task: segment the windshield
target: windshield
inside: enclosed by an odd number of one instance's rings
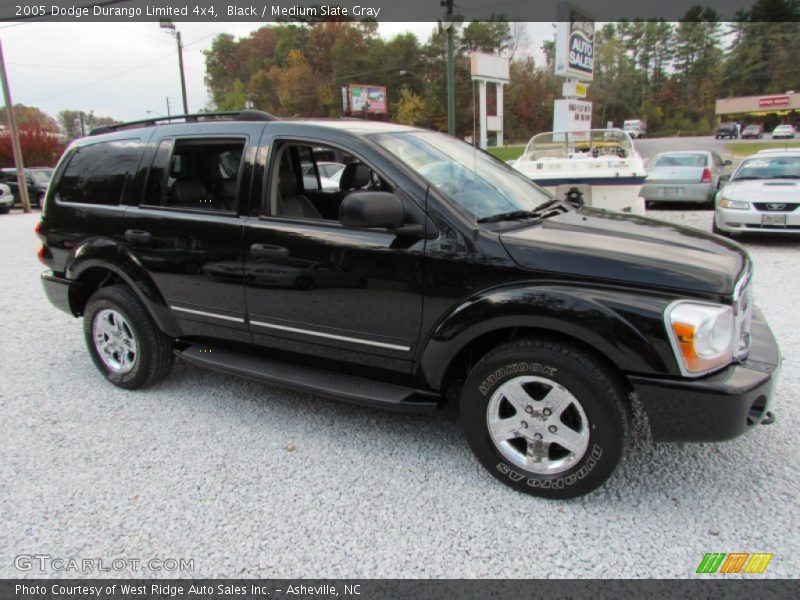
[[[768,157],[749,158],[744,161],[731,179],[731,181],[753,179],[772,179],[779,178],[796,179],[800,178],[800,155],[796,156]]]
[[[498,160],[468,144],[446,135],[434,132],[376,133],[370,137],[399,160],[418,173],[467,213],[478,219],[514,211],[531,211],[554,198],[519,173]]]
[[[602,157],[604,161],[609,157],[625,158],[633,156],[635,152],[633,144],[629,135],[620,129],[596,129],[587,131],[573,132],[549,132],[536,135],[530,140],[526,147],[521,160],[526,161],[537,161],[551,159]]]
[[[653,162],[652,167],[703,167],[707,165],[707,156],[702,154],[680,154],[678,155],[663,155],[656,158]]]
[[[37,171],[29,171],[28,174],[32,180],[36,183],[48,183],[50,180],[52,175],[52,171],[46,170],[41,170]]]

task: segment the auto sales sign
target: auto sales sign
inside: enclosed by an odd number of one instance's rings
[[[589,81],[593,80],[594,60],[595,22],[591,16],[567,2],[560,2],[558,8],[558,18],[556,36],[555,74],[564,77]]]

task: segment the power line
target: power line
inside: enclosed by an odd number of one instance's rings
[[[173,52],[146,63],[130,67],[118,73],[113,74],[64,91],[31,101],[34,104],[48,100],[63,95],[78,91],[121,76],[142,68],[150,66],[157,66],[153,64],[173,57]],[[185,45],[196,44],[214,33],[203,36]]]

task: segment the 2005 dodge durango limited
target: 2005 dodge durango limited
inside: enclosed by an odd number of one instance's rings
[[[638,394],[655,440],[711,441],[731,439],[773,418],[769,407],[781,360],[771,330],[752,301],[751,260],[741,246],[724,238],[644,218],[572,206],[554,198],[498,160],[447,135],[403,126],[355,120],[282,120],[258,111],[151,120],[105,127],[71,144],[57,167],[38,228],[45,294],[55,306],[83,321],[86,344],[94,364],[109,382],[129,390],[151,385],[167,375],[175,356],[197,365],[364,404],[408,410],[435,409],[447,400],[458,401],[465,437],[482,466],[507,485],[533,495],[566,499],[596,489],[614,472],[630,435],[633,393]],[[319,163],[341,163],[338,181],[320,175]]]

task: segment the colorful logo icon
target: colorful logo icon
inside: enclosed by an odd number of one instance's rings
[[[720,574],[744,573],[755,574],[764,573],[773,556],[773,553],[748,553],[706,553],[697,568],[696,572],[703,574],[711,574],[715,573]]]

